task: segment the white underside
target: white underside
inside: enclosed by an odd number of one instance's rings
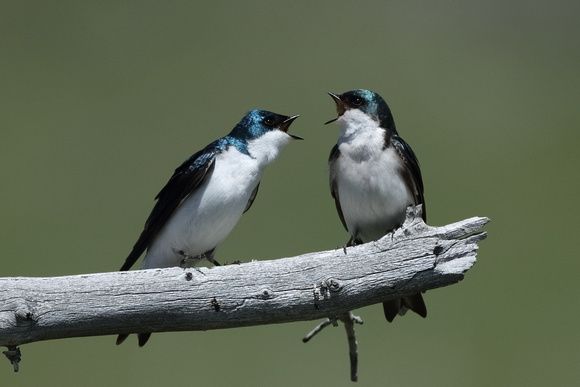
[[[383,149],[384,141],[384,131],[372,120],[358,110],[348,110],[338,121],[342,131],[339,141],[340,158],[331,166],[331,178],[336,179],[341,207],[348,230],[351,235],[359,237],[364,242],[377,240],[393,229],[401,225],[404,220],[407,206],[414,204],[414,197],[400,176],[403,166],[402,161],[393,147]]]
[[[207,176],[205,183],[192,194],[185,199],[151,244],[143,261],[142,269],[161,267],[186,266],[194,265],[197,261],[192,259],[184,265],[182,252],[191,257],[196,257],[219,246],[232,230],[242,215],[252,193],[260,181],[264,168],[275,159],[279,152],[292,138],[285,133],[276,130],[253,141],[248,150],[255,158],[250,157],[240,152],[233,146],[216,156],[215,167],[211,176]]]

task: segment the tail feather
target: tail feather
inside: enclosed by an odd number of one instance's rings
[[[141,333],[137,334],[138,338],[138,343],[140,347],[144,346],[146,344],[149,339],[151,335],[151,333]],[[118,345],[122,344],[127,338],[130,334],[119,334],[117,338],[116,343]]]
[[[392,322],[397,314],[403,316],[408,311],[406,310],[411,310],[421,316],[425,318],[427,315],[427,310],[423,299],[421,293],[418,293],[407,297],[405,297],[391,300],[383,302],[383,308],[385,316],[388,322]]]
[[[121,344],[126,340],[129,335],[127,334],[119,334],[116,341],[116,345],[120,345]]]
[[[138,343],[140,347],[142,347],[146,344],[149,339],[151,335],[151,333],[139,333],[138,336]]]

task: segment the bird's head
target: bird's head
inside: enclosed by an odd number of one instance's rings
[[[378,93],[363,89],[356,89],[340,94],[329,93],[335,102],[338,115],[335,119],[329,120],[326,124],[344,119],[349,119],[351,115],[357,115],[361,113],[378,123],[380,127],[391,130],[395,130],[395,124],[389,107],[382,97]]]

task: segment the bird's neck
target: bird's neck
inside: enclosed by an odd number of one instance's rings
[[[342,155],[360,161],[371,159],[377,156],[384,150],[385,144],[385,130],[380,127],[378,123],[362,112],[349,114],[348,110],[338,122],[341,129],[341,133],[338,140],[338,145]]]
[[[292,141],[292,137],[280,130],[272,130],[257,138],[248,141],[247,150],[250,157],[256,160],[261,167],[264,167],[274,161],[278,156],[282,149],[283,149]]]

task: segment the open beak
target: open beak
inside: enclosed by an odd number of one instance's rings
[[[331,96],[336,104],[337,111],[338,115],[337,117],[326,122],[325,121],[325,125],[333,122],[340,118],[340,116],[342,116],[346,110],[346,106],[339,96],[331,92],[327,93]]]
[[[303,140],[303,138],[292,134],[288,133],[288,130],[290,126],[295,119],[299,117],[299,115],[295,115],[286,119],[280,126],[280,130],[286,133],[294,139]]]

